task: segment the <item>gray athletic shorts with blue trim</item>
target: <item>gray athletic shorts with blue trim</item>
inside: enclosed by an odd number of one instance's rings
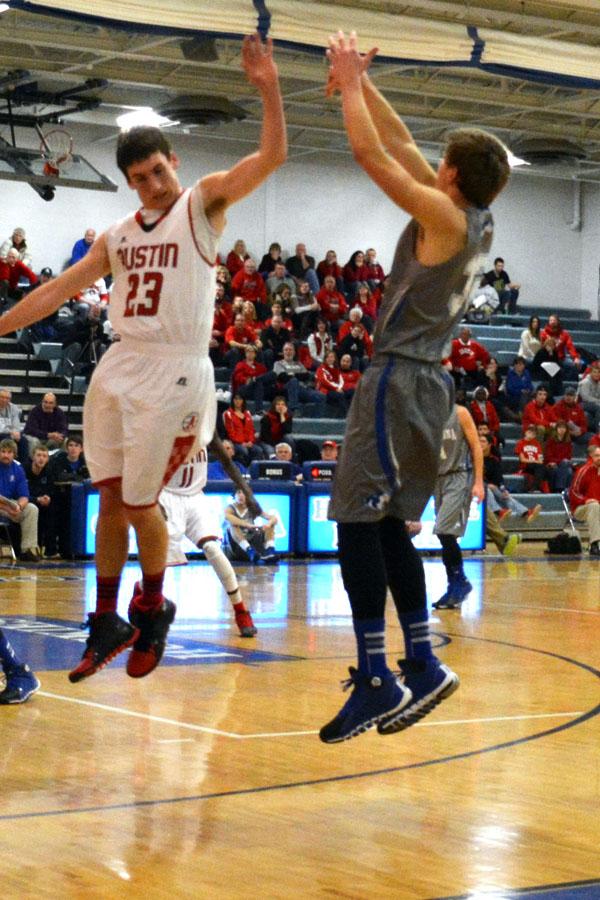
[[[451,535],[458,538],[464,535],[468,521],[472,496],[471,492],[473,481],[472,472],[458,471],[438,477],[435,487],[434,496],[436,518],[433,533]]]
[[[346,431],[333,485],[328,517],[339,522],[376,522],[387,516],[408,520],[418,520],[434,490],[438,468],[443,428],[450,414],[454,400],[453,382],[440,366],[402,357],[389,355],[372,363],[360,380],[348,414]]]

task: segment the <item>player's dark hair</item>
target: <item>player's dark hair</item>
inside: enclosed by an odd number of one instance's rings
[[[494,259],[494,266],[499,262],[500,262],[504,263],[504,259],[500,257],[498,257]]]
[[[502,142],[492,135],[478,129],[460,129],[449,134],[444,158],[449,165],[455,167],[458,172],[457,185],[463,196],[468,202],[480,208],[487,207],[506,184],[510,173],[507,151]]]
[[[168,159],[172,151],[171,145],[162,130],[156,127],[148,126],[138,126],[120,134],[117,143],[116,161],[119,168],[125,177],[128,178],[128,167],[134,163],[143,161],[156,152],[163,153]]]

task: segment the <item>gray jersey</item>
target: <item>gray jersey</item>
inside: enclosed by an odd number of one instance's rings
[[[465,247],[444,263],[434,266],[425,266],[417,260],[415,254],[419,225],[413,218],[399,238],[390,276],[390,280],[378,318],[373,338],[375,356],[393,354],[433,363],[439,362],[446,354],[455,325],[462,317],[476,276],[481,270],[491,245],[493,233],[493,222],[490,210],[469,206],[465,211],[467,218],[467,238]]]
[[[443,431],[438,472],[438,477],[460,472],[467,472],[471,467],[471,459],[469,446],[458,418],[456,405],[445,425]]]

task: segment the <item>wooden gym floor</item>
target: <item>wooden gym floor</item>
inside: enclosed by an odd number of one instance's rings
[[[276,569],[238,569],[259,630],[256,639],[242,641],[232,623],[226,598],[208,565],[198,562],[168,573],[168,591],[180,608],[163,665],[146,680],[127,679],[121,658],[88,681],[70,686],[65,675],[81,654],[85,634],[76,627],[94,604],[94,571],[92,565],[0,568],[0,626],[42,679],[42,689],[26,705],[0,708],[0,864],[2,896],[20,898],[399,898],[403,900],[456,897],[505,899],[518,893],[562,899],[600,897],[599,808],[600,563],[585,559],[548,561],[534,549],[524,558],[471,557],[465,565],[475,590],[460,610],[433,614],[438,654],[462,676],[461,689],[421,724],[390,738],[370,733],[341,745],[321,745],[316,732],[346,700],[338,684],[354,661],[353,633],[338,568],[333,561],[283,564]],[[431,599],[444,592],[444,575],[440,560],[425,561]],[[402,637],[390,604],[388,642],[390,661],[402,654]],[[121,609],[124,613],[137,568],[130,564],[123,580]]]

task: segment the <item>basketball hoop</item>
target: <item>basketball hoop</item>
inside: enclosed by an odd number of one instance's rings
[[[44,161],[43,170],[43,174],[47,176],[58,177],[72,161],[73,141],[71,134],[65,129],[58,128],[52,130],[41,136],[40,149],[41,154]]]

